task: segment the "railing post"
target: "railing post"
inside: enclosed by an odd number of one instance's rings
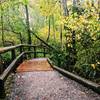
[[[11,53],[12,61],[16,58],[15,49],[11,50]],[[15,72],[15,69],[12,71]]]
[[[21,44],[20,49],[20,55],[23,51],[23,48]]]
[[[11,50],[11,53],[12,61],[16,58],[15,49]]]
[[[31,47],[30,44],[26,47],[28,47],[28,51],[31,51]],[[29,54],[28,57],[31,58],[31,54]]]
[[[3,71],[3,65],[2,56],[0,54],[0,75]]]
[[[2,99],[6,97],[4,86],[4,81],[0,79],[0,98],[2,98]]]
[[[20,55],[23,51],[23,46],[21,45],[19,49],[20,49]],[[22,64],[23,58],[23,57],[21,57],[20,61]]]
[[[27,54],[26,52],[23,56],[23,60],[26,60],[27,58]]]
[[[36,54],[36,47],[34,45],[34,57],[35,59],[37,55]]]
[[[44,50],[44,58],[46,56],[45,51],[45,47]]]

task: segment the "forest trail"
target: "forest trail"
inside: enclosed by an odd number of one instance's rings
[[[10,97],[7,99],[12,100],[100,100],[100,96],[91,90],[84,87],[78,83],[68,78],[63,76],[59,73],[51,68],[50,64],[48,63],[46,58],[41,58],[37,59],[33,59],[28,61],[23,62],[17,69],[17,73],[14,75],[12,87],[13,87],[11,91],[12,91]]]

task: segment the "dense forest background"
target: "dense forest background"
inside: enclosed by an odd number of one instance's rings
[[[0,3],[0,45],[1,47],[6,46],[20,44],[40,44],[41,42],[39,39],[55,48],[58,52],[52,51],[50,57],[55,63],[57,65],[64,68],[65,69],[80,75],[87,78],[92,79],[98,78],[99,75],[100,77],[100,0],[1,0]],[[5,57],[6,60],[9,60],[9,54],[6,54]],[[59,61],[60,63],[57,62]]]

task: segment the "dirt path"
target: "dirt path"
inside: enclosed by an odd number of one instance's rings
[[[61,75],[61,74],[52,69],[50,65],[47,61],[47,59],[42,58],[40,59],[34,59],[27,61],[23,62],[17,69],[17,73],[15,74],[13,79],[12,86],[11,94],[8,98],[7,96],[7,100],[100,100],[100,95],[97,94],[93,92],[93,91],[86,88],[74,81]]]
[[[17,73],[14,77],[14,79],[12,91],[11,96],[7,99],[10,100],[100,100],[100,96],[92,91],[93,90],[90,90],[86,88],[74,81],[64,77],[62,75],[55,71],[39,71],[37,72],[29,72]]]

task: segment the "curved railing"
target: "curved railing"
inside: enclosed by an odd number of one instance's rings
[[[23,62],[24,59],[27,59],[27,54],[30,58],[31,55],[31,58],[33,53],[33,58],[39,57],[38,56],[38,54],[42,54],[42,57],[46,57],[46,55],[50,53],[50,51],[54,50],[53,49],[47,46],[41,45],[34,45],[20,44],[21,45],[12,46],[8,47],[0,48],[0,55],[1,57],[4,53],[9,52],[11,52],[11,62],[7,67],[2,73],[0,76],[0,98],[4,98],[6,96],[5,91],[5,89],[4,84],[7,78],[11,72],[15,72],[16,69],[19,64]],[[49,58],[48,61],[53,68],[64,75],[71,78],[72,79],[88,87],[89,88],[93,89],[94,91],[100,94],[100,85],[99,85],[95,83],[85,79],[81,77],[70,72],[66,71],[65,70],[60,68],[56,66],[54,66],[54,65],[50,60]],[[15,54],[18,53],[19,50],[19,54]]]
[[[42,57],[46,57],[46,56],[49,52],[47,47],[43,45],[32,45],[22,44],[18,44],[20,45],[12,46],[8,47],[0,48],[0,55],[2,55],[7,52],[11,52],[11,62],[8,66],[2,73],[0,76],[0,97],[4,97],[5,95],[4,83],[11,72],[15,71],[17,67],[20,63],[23,63],[21,62],[25,59],[27,59],[27,54],[30,58],[31,54],[33,54],[33,58],[35,58],[39,55],[37,54],[42,54]],[[18,54],[18,50],[19,52],[18,56],[17,57],[16,54],[16,49]]]

